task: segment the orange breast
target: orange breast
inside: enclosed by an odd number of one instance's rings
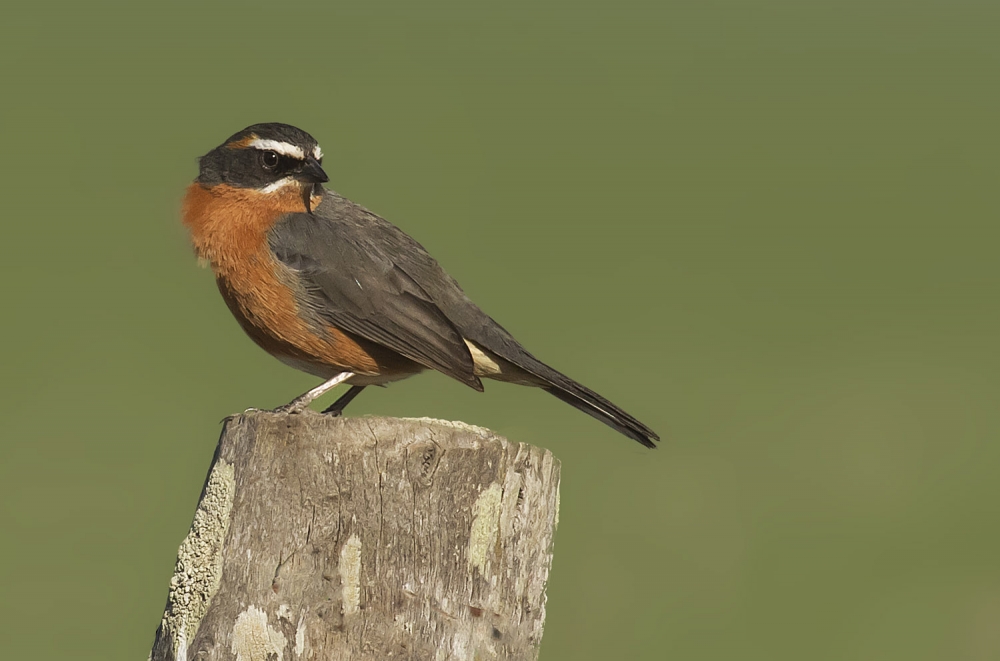
[[[410,373],[420,368],[406,359],[382,348],[328,326],[322,327],[301,315],[298,301],[304,294],[304,288],[291,270],[276,262],[268,246],[267,233],[279,217],[286,213],[306,211],[297,190],[264,194],[254,190],[218,185],[208,188],[194,182],[188,189],[183,208],[183,222],[189,229],[197,255],[211,264],[224,299],[246,333],[260,346],[273,355],[288,362],[314,367],[306,370],[321,376],[342,371],[351,371],[358,374],[377,375],[402,369]]]

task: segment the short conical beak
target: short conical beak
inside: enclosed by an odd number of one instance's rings
[[[301,170],[295,174],[295,178],[306,183],[314,184],[328,182],[329,178],[317,160],[310,155],[306,160]]]

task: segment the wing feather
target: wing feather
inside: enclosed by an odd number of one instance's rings
[[[389,348],[426,367],[438,370],[478,390],[482,390],[482,384],[473,373],[473,360],[461,334],[419,282],[398,264],[401,259],[396,246],[383,240],[371,226],[374,215],[353,204],[326,204],[327,200],[313,214],[288,214],[278,221],[269,233],[269,244],[275,257],[295,272],[305,287],[311,311],[337,328]]]

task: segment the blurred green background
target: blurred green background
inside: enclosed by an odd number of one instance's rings
[[[240,3],[21,3],[7,6],[0,24],[0,190],[3,201],[0,547],[0,636],[8,659],[145,659],[162,610],[178,544],[188,528],[224,415],[252,406],[278,406],[316,383],[257,350],[230,317],[207,270],[198,269],[178,220],[180,196],[196,172],[196,157],[251,122],[282,121],[304,127],[322,142],[332,187],[396,222],[428,247],[474,298],[542,358],[609,397],[665,435],[661,449],[650,453],[545,394],[490,382],[484,396],[438,375],[426,375],[359,398],[351,413],[459,418],[553,450],[563,463],[562,505],[542,659],[1000,659],[1000,382],[997,238],[1000,131],[1000,4],[979,2],[717,2],[457,3]]]

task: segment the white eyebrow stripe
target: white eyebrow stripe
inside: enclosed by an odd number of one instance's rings
[[[313,155],[316,160],[321,160],[323,157],[323,153],[319,145],[318,144],[314,147],[313,151]]]
[[[297,181],[292,177],[284,177],[264,187],[257,189],[262,193],[272,193],[292,184],[297,184]]]
[[[305,154],[301,148],[290,143],[278,141],[257,138],[250,142],[249,146],[256,149],[273,151],[280,154],[301,160],[305,160]]]

